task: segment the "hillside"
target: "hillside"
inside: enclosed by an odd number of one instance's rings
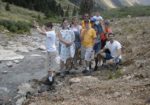
[[[83,66],[78,66],[78,70],[71,69],[70,75],[68,75],[64,78],[57,76],[56,78],[56,82],[53,87],[49,87],[45,85],[41,84],[40,79],[46,75],[47,69],[44,67],[46,59],[46,51],[41,49],[41,45],[44,45],[45,37],[39,34],[33,29],[30,36],[18,36],[10,40],[1,36],[0,39],[0,43],[1,54],[0,59],[3,59],[0,64],[0,105],[146,105],[150,105],[150,59],[150,33],[149,29],[150,25],[150,17],[130,17],[132,18],[112,19],[111,24],[112,29],[116,36],[116,39],[119,40],[124,47],[123,59],[123,63],[116,72],[110,68],[106,68],[100,67],[98,71],[92,72],[91,76],[86,76],[82,75],[81,71],[83,70]],[[19,60],[12,60],[20,58]],[[2,61],[6,59],[9,61]],[[58,29],[57,25],[55,28]],[[17,104],[15,104],[17,100]]]
[[[102,6],[104,8],[116,8],[121,7],[128,6],[131,7],[129,6],[143,5],[150,5],[150,1],[148,0],[93,0],[96,2],[96,6]]]
[[[6,11],[5,8],[6,3],[5,3],[0,0],[0,20],[5,19],[6,20],[21,21],[30,22],[34,19],[36,19],[40,16],[42,19],[44,16],[44,14],[42,13],[33,11],[19,7],[18,6],[10,5],[10,11]]]
[[[116,39],[120,41],[125,48],[123,57],[124,61],[123,65],[116,71],[109,68],[104,68],[100,67],[98,71],[92,72],[92,76],[85,76],[81,74],[82,66],[77,70],[71,70],[71,74],[63,78],[57,77],[56,81],[57,81],[53,88],[45,87],[42,84],[39,89],[39,82],[34,80],[33,86],[36,92],[32,94],[28,99],[27,97],[27,101],[24,105],[150,105],[150,96],[149,98],[150,91],[150,70],[149,72],[150,66],[150,49],[149,51],[150,43],[149,45],[150,40],[149,37],[150,33],[149,28],[150,24],[150,17],[135,17],[137,18],[132,18],[114,19],[112,23],[112,29],[116,35]],[[138,46],[136,45],[138,41]]]
[[[143,5],[145,6],[146,5],[150,5],[150,0],[94,0],[95,4],[95,8],[101,8],[106,9],[115,8],[127,6]],[[71,2],[75,4],[75,5],[79,5],[81,1],[79,0],[68,0]]]

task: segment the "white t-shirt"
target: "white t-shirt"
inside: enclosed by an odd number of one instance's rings
[[[52,52],[57,51],[56,44],[56,35],[55,31],[49,31],[47,32],[46,33],[46,47],[48,52]]]
[[[95,23],[97,26],[99,24],[101,20],[102,20],[104,19],[100,16],[94,16],[92,17],[96,20]]]
[[[110,53],[111,51],[111,56],[114,57],[118,56],[117,55],[117,50],[122,48],[121,44],[117,41],[115,39],[112,44],[111,42],[110,44],[110,41],[107,42],[105,46],[106,49],[109,49]],[[119,58],[122,59],[122,56],[120,54]]]

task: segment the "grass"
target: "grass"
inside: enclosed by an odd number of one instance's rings
[[[110,9],[102,12],[101,13],[104,18],[110,18],[108,19],[113,18],[123,18],[128,16],[129,15],[132,17],[146,16],[150,16],[150,6],[135,6],[133,7],[126,7],[114,9]]]
[[[30,22],[35,19],[37,19],[38,15],[40,15],[42,19],[43,17],[44,19],[44,14],[39,12],[33,11],[19,7],[18,6],[10,5],[10,11],[6,11],[5,8],[6,3],[5,3],[1,1],[0,2],[0,20],[6,19],[5,20],[21,21]]]
[[[123,74],[122,70],[120,69],[119,69],[115,71],[110,71],[108,75],[108,79],[116,79],[122,76]]]

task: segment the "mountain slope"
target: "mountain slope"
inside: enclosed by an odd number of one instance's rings
[[[6,11],[5,8],[6,3],[5,3],[0,0],[0,20],[4,19],[7,20],[20,21],[24,21],[29,22],[33,20],[34,19],[38,18],[39,15],[42,19],[44,16],[44,14],[39,12],[33,11],[23,8],[13,5],[9,5],[10,7],[10,11]]]
[[[150,5],[150,0],[94,0],[95,4],[96,9],[97,8],[101,8],[100,7],[104,9],[115,8],[127,6],[143,5]],[[75,4],[75,5],[79,5],[81,1],[82,0],[68,0],[71,2]]]
[[[99,7],[99,6],[104,8],[104,9],[108,8],[107,9],[111,8],[115,8],[127,6],[131,7],[129,6],[143,5],[150,5],[150,0],[94,0],[95,2],[95,7]]]

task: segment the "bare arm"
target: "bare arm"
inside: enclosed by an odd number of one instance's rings
[[[37,30],[40,34],[45,35],[46,35],[46,31],[44,25],[41,29],[39,25],[36,21],[33,21],[33,26],[36,27]]]
[[[46,33],[45,29],[38,27],[37,26],[37,30],[40,34],[45,35],[46,35]]]
[[[117,58],[121,55],[122,51],[121,53],[121,48],[119,49],[117,49],[117,56],[114,58]]]
[[[105,34],[105,29],[104,20],[100,20],[100,23]]]
[[[59,39],[59,41],[67,45],[69,44],[69,43],[65,41],[62,37],[61,33],[59,32],[58,31],[57,35]]]
[[[86,30],[84,28],[81,32],[80,37],[81,41],[82,41],[86,32]]]

